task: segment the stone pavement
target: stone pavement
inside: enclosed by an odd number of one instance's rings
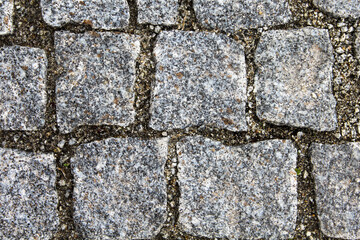
[[[0,239],[356,239],[360,238],[360,0],[252,0],[248,1],[194,0],[166,1],[138,0],[83,0],[0,0]]]

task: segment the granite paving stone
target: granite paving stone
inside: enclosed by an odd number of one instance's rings
[[[12,18],[13,14],[13,0],[0,0],[0,35],[3,35],[12,33],[13,29],[13,22]]]
[[[57,119],[61,132],[70,132],[74,128],[81,125],[112,125],[127,126],[134,120],[135,112],[133,107],[134,99],[134,94],[133,87],[135,80],[135,61],[140,51],[140,44],[138,36],[121,33],[90,32],[83,34],[76,34],[68,32],[57,32],[55,35],[55,50],[57,63],[64,69],[64,74],[60,76],[56,83]]]
[[[181,194],[179,212],[179,220],[180,228],[193,235],[211,238],[248,239],[290,239],[295,231],[297,207],[297,191],[296,174],[294,170],[296,166],[297,152],[292,142],[288,140],[271,140],[238,146],[226,146],[218,142],[199,136],[186,137],[177,144],[179,185]]]
[[[279,25],[287,23],[291,20],[291,12],[287,0],[249,0],[245,1],[241,0],[229,0],[225,1],[221,0],[194,0],[194,8],[197,19],[200,23],[206,27],[213,28],[217,28],[227,32],[235,32],[241,29],[252,28],[256,28],[264,26],[268,26]]]
[[[0,128],[4,130],[36,130],[42,127],[45,123],[45,115],[47,98],[46,93],[46,83],[47,61],[45,51],[41,49],[17,46],[0,47]]]
[[[358,28],[356,34],[355,45],[355,49],[356,55],[359,61],[360,61],[360,28]]]
[[[332,14],[339,17],[342,17],[347,18],[345,17],[359,18],[360,16],[360,0],[313,0],[314,5],[324,11]]]
[[[59,27],[69,23],[82,23],[90,25],[97,29],[117,29],[126,27],[129,23],[129,17],[130,17],[128,4],[126,0],[75,0],[41,0],[42,14],[45,21],[48,24],[55,27]]]
[[[304,28],[296,30],[274,30],[266,32],[262,35],[256,51],[255,61],[258,67],[255,78],[256,110],[257,116],[261,119],[275,124],[309,128],[318,131],[328,131],[335,130],[337,126],[336,105],[336,101],[332,93],[332,68],[334,60],[332,47],[327,30],[311,28]]]
[[[193,126],[201,126],[208,125],[235,131],[243,131],[247,129],[247,125],[245,117],[246,91],[246,68],[243,48],[241,44],[221,34],[198,32],[174,31],[164,31],[158,36],[154,52],[156,57],[156,81],[153,88],[152,98],[150,126],[157,130],[163,130]]]
[[[315,181],[315,187],[317,210],[320,223],[320,227],[323,233],[329,237],[349,239],[360,239],[360,149],[360,143],[348,143],[336,145],[313,143],[311,147],[311,160],[313,164],[313,173]]]
[[[162,24],[165,25],[171,25],[176,24],[177,17],[178,13],[178,9],[179,5],[177,0],[140,0],[136,3],[138,3],[138,21],[140,24],[147,23],[158,25]]]
[[[164,174],[164,168],[167,157],[167,150],[168,138],[153,140],[143,140],[136,138],[129,138],[119,139],[112,138],[104,140],[80,145],[71,161],[75,180],[74,195],[74,221],[87,239],[148,239],[156,237],[166,218],[166,204],[167,200],[166,191],[166,182]]]
[[[40,239],[45,240],[51,238],[58,228],[59,220],[57,213],[57,195],[55,187],[56,174],[55,170],[56,166],[53,154],[46,154],[26,152],[17,150],[0,148],[0,217],[0,238],[4,240],[23,239]]]

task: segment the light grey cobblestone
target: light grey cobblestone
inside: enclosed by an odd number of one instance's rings
[[[255,77],[256,109],[257,116],[261,119],[275,124],[309,128],[320,131],[328,131],[335,130],[337,126],[336,107],[336,101],[332,93],[332,80],[333,50],[327,30],[311,28],[305,28],[297,30],[276,30],[265,32],[262,36],[256,51],[255,61],[258,67],[258,70]]]
[[[36,130],[42,127],[45,122],[46,103],[47,99],[46,94],[46,82],[47,60],[45,51],[35,48],[15,46],[6,47],[0,48],[0,127],[5,130]]]
[[[94,33],[76,34],[68,32],[57,32],[55,35],[56,59],[58,64],[63,67],[64,73],[58,80],[56,84],[57,112],[57,120],[61,131],[65,132],[69,132],[74,128],[78,126],[87,124],[94,125],[99,125],[103,124],[114,125],[127,126],[134,120],[135,112],[133,107],[134,99],[134,94],[133,87],[135,80],[135,61],[140,51],[140,46],[139,37],[122,33]]]
[[[189,126],[204,125],[211,125],[233,131],[243,131],[247,129],[247,125],[245,117],[246,91],[246,70],[245,59],[242,45],[221,34],[197,32],[171,31],[164,31],[158,37],[155,49],[156,63],[156,80],[152,96],[151,115],[150,126],[157,130],[164,130],[174,128],[185,128]]]
[[[167,138],[155,140],[142,140],[134,138],[118,139],[111,138],[106,140],[82,145],[78,148],[75,155],[71,160],[75,180],[74,197],[75,201],[74,205],[75,209],[74,216],[75,222],[83,233],[86,239],[148,239],[156,236],[166,218],[166,182],[164,174],[164,167],[167,157]]]
[[[12,33],[13,29],[13,0],[0,0],[0,35],[3,35],[7,34]]]
[[[141,24],[145,23],[149,23],[157,25],[163,24],[164,25],[171,25],[176,24],[178,13],[178,9],[179,5],[177,0],[140,0],[136,3],[138,3],[138,22]]]
[[[181,195],[179,211],[179,223],[181,228],[192,235],[212,238],[216,237],[234,239],[256,239],[260,238],[271,239],[287,239],[291,237],[295,230],[297,207],[297,191],[296,174],[294,170],[296,166],[297,152],[290,140],[271,140],[234,147],[225,145],[202,137],[195,137],[187,137],[177,144],[177,151],[179,163],[179,171],[178,176]]]
[[[42,14],[45,22],[54,27],[59,27],[67,23],[84,23],[92,26],[97,29],[114,29],[126,27],[129,23],[129,8],[126,0],[82,0],[41,0]]]
[[[289,22],[291,18],[291,14],[287,0],[249,0],[245,1],[239,0],[231,0],[227,1],[219,0],[194,0],[194,8],[198,21],[204,26],[212,28],[217,28],[229,32],[234,32],[246,28],[255,28],[263,26],[281,25]]]
[[[338,145],[334,145],[313,143],[311,153],[311,160],[313,164],[313,172],[315,180],[316,199],[318,216],[320,221],[320,227],[323,233],[329,237],[351,239],[360,239],[360,159],[360,143],[350,143]]]
[[[57,211],[57,195],[55,187],[56,174],[55,169],[55,159],[53,155],[49,154],[44,154],[32,153],[9,149],[0,148],[0,234],[0,238],[4,240],[25,239],[50,239],[57,230],[59,222]]]
[[[336,16],[341,17],[346,17],[359,18],[360,16],[360,0],[313,0],[314,5],[318,7],[322,10],[326,12],[328,12]]]

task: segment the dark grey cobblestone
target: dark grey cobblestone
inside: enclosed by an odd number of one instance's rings
[[[314,175],[316,187],[316,193],[317,209],[320,222],[320,227],[324,234],[330,237],[350,239],[360,239],[360,149],[360,143],[350,143],[339,145],[320,144],[313,143],[311,153],[311,159],[314,166]]]
[[[40,49],[17,46],[0,47],[0,128],[7,130],[35,130],[41,128],[45,122],[45,110],[47,98],[45,89],[47,66],[47,59],[44,51]]]
[[[185,138],[177,144],[177,152],[179,160],[179,171],[178,175],[181,194],[179,212],[179,225],[185,231],[194,235],[199,236],[235,239],[286,239],[291,238],[294,233],[295,227],[297,202],[296,181],[296,174],[295,170],[297,155],[294,145],[289,140],[272,140],[234,147],[230,147],[203,137],[198,136]]]
[[[164,167],[167,156],[167,144],[168,140],[164,138],[156,140],[142,140],[134,138],[117,139],[111,138],[102,141],[81,145],[77,150],[75,155],[71,160],[75,181],[74,195],[75,205],[74,219],[80,230],[87,239],[148,239],[156,236],[166,218],[166,184],[164,176]]]
[[[69,132],[74,128],[78,126],[88,124],[97,125],[104,124],[126,126],[134,121],[135,111],[133,107],[134,101],[135,61],[140,51],[140,46],[139,37],[132,35],[121,33],[101,33],[93,32],[82,34],[76,34],[68,32],[56,32],[55,37],[56,59],[58,64],[63,67],[63,73],[57,81],[56,86],[57,108],[57,120],[61,131],[65,132]]]
[[[0,35],[8,34],[12,32],[13,30],[13,0],[0,0]]]
[[[56,174],[55,169],[55,157],[51,154],[30,153],[17,150],[0,148],[0,238],[5,240],[24,239],[50,239],[58,229],[59,221],[56,208],[57,206],[57,193],[55,187]]]
[[[211,125],[233,131],[243,131],[247,129],[245,115],[246,93],[246,72],[245,59],[242,45],[223,35],[219,34],[178,31],[165,31],[158,36],[154,53],[157,61],[156,70],[156,80],[153,90],[152,98],[150,126],[157,130],[164,130],[176,128],[185,128],[191,126],[200,126]]]

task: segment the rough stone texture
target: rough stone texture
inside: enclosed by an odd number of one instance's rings
[[[358,28],[356,33],[355,46],[355,50],[357,58],[360,60],[360,28]]]
[[[149,23],[157,25],[163,24],[164,25],[169,25],[176,24],[177,17],[178,13],[178,0],[138,0],[138,21],[140,24],[145,23]]]
[[[45,22],[54,27],[59,27],[67,23],[73,23],[71,22],[88,24],[97,29],[114,29],[126,27],[129,23],[129,17],[130,17],[128,4],[126,0],[86,0],[82,1],[76,0],[41,0],[42,14]]]
[[[177,151],[179,160],[178,175],[181,194],[179,212],[179,223],[181,228],[190,234],[212,238],[217,237],[235,239],[256,239],[260,238],[271,239],[290,239],[295,230],[297,206],[297,187],[295,170],[297,154],[294,145],[288,140],[272,140],[234,147],[230,147],[203,137],[187,137],[177,144]]]
[[[318,216],[320,221],[320,227],[323,233],[330,237],[352,239],[360,239],[360,149],[360,143],[350,143],[339,145],[320,144],[313,143],[311,153],[311,160],[313,164],[313,172],[315,180],[316,199]]]
[[[80,146],[71,161],[74,171],[75,185],[74,192],[75,206],[74,218],[76,223],[87,239],[148,239],[154,237],[159,232],[166,217],[166,183],[164,175],[164,167],[167,157],[167,138],[155,140],[142,140],[134,138],[118,139],[111,138],[103,141],[86,144]]]
[[[13,0],[0,0],[0,35],[8,34],[12,32],[13,30],[12,22],[13,22],[12,18],[13,14]]]
[[[255,89],[256,97],[257,115],[261,120],[265,120],[275,124],[309,128],[320,131],[328,131],[336,129],[337,124],[336,109],[336,101],[332,93],[332,67],[334,59],[332,55],[333,51],[327,30],[311,28],[305,28],[298,30],[277,30],[265,32],[262,36],[256,51],[255,61],[258,66],[258,71],[255,77]]]
[[[339,17],[346,17],[359,18],[360,16],[360,0],[313,0],[314,5],[324,11],[332,14]]]
[[[286,0],[249,0],[245,1],[241,0],[230,0],[226,1],[220,0],[194,0],[194,8],[197,19],[202,25],[212,28],[218,28],[228,32],[234,32],[246,28],[255,28],[263,26],[281,25],[290,21],[291,17],[291,13],[288,4]]]
[[[18,239],[51,239],[52,235],[56,232],[59,221],[57,213],[57,195],[55,187],[56,174],[55,169],[55,159],[53,155],[49,154],[44,154],[32,153],[9,149],[0,148],[0,234],[0,238],[9,240]]]
[[[47,60],[45,52],[41,49],[16,46],[4,47],[0,49],[0,127],[5,130],[36,130],[42,127],[45,122],[46,103],[47,99],[46,94],[46,78]]]
[[[247,129],[245,116],[246,90],[246,72],[245,59],[242,45],[221,34],[199,32],[165,31],[158,36],[155,52],[157,62],[156,69],[156,80],[152,98],[150,126],[157,130],[165,130],[171,128],[183,128],[198,125],[212,125],[234,131],[243,131]]]
[[[135,80],[135,61],[140,51],[140,42],[137,36],[120,33],[93,33],[77,34],[66,32],[56,32],[55,37],[56,57],[57,63],[63,67],[65,73],[58,79],[56,88],[57,98],[57,120],[61,131],[66,132],[71,131],[74,127],[85,124],[96,125],[104,124],[126,126],[134,120],[135,112],[133,107],[134,97],[133,87]]]

